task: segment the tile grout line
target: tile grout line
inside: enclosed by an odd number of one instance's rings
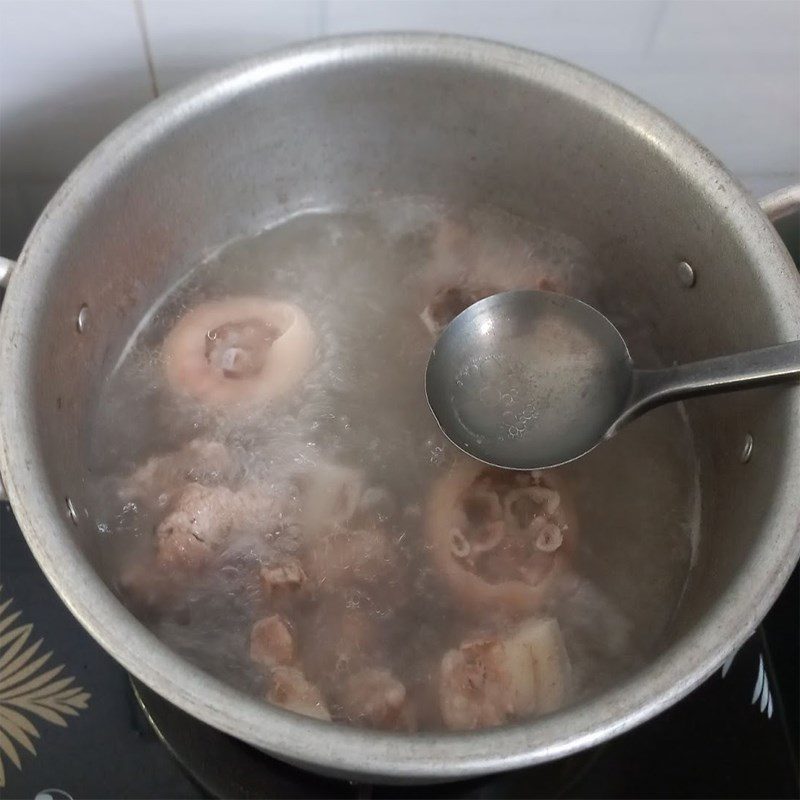
[[[667,10],[669,4],[669,0],[660,0],[655,10],[653,19],[649,30],[646,35],[643,47],[642,56],[646,57],[650,55],[658,33]]]
[[[151,46],[148,33],[143,0],[133,0],[134,7],[143,47],[150,81],[150,86],[155,99],[160,95],[154,64]]]

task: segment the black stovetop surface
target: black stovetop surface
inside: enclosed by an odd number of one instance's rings
[[[156,697],[146,704],[152,717],[183,763],[162,743],[142,709],[126,672],[89,637],[60,601],[37,566],[7,505],[0,507],[2,558],[0,565],[0,779],[2,797],[52,797],[199,798],[219,794],[242,797],[559,797],[628,798],[653,797],[799,797],[798,762],[798,687],[800,672],[800,585],[797,569],[764,623],[728,665],[681,702],[657,718],[589,752],[552,764],[487,778],[433,787],[378,787],[321,779],[274,761],[195,722]],[[27,657],[28,649],[41,639],[43,643]]]

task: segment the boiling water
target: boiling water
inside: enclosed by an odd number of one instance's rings
[[[181,591],[167,601],[144,602],[125,579],[134,567],[152,562],[155,528],[166,512],[161,498],[132,499],[119,490],[126,478],[151,455],[170,452],[199,437],[226,445],[236,464],[238,485],[255,482],[269,491],[292,497],[291,475],[330,462],[360,469],[368,486],[381,487],[389,500],[380,519],[391,537],[395,558],[390,575],[379,582],[344,587],[293,609],[291,625],[301,647],[305,674],[324,683],[329,654],[342,634],[336,622],[349,608],[361,611],[374,623],[370,649],[382,652],[382,663],[405,685],[418,730],[442,727],[436,697],[439,665],[444,652],[475,636],[501,636],[519,622],[519,615],[504,615],[499,608],[468,609],[441,579],[422,531],[430,486],[460,458],[437,428],[424,399],[424,371],[433,338],[420,316],[437,290],[469,282],[494,289],[552,287],[591,302],[608,291],[594,283],[591,255],[576,240],[489,209],[453,216],[435,203],[414,198],[379,202],[359,211],[302,214],[251,237],[228,244],[165,294],[137,328],[105,382],[91,428],[91,508],[109,581],[137,614],[166,644],[218,677],[263,698],[270,674],[250,660],[248,642],[253,621],[268,612],[254,564],[299,551],[296,532],[258,529],[226,542],[212,569],[170,579]],[[691,564],[699,511],[695,460],[689,431],[678,405],[651,412],[584,458],[560,469],[579,519],[577,545],[567,584],[536,611],[558,619],[572,667],[568,703],[593,694],[639,666],[656,648],[678,604]],[[161,344],[181,314],[205,301],[231,295],[255,295],[298,304],[313,324],[317,343],[314,364],[294,391],[268,405],[233,414],[211,410],[175,394],[164,379]],[[654,361],[633,319],[613,319],[646,357]]]

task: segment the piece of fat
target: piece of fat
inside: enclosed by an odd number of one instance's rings
[[[505,642],[507,666],[514,690],[514,707],[518,714],[536,713],[543,714],[558,710],[565,702],[571,682],[571,667],[559,625],[554,618],[537,617],[523,622]]]
[[[271,671],[272,686],[267,695],[267,701],[299,714],[330,722],[331,717],[323,696],[317,687],[308,681],[302,671],[294,667],[288,666],[278,666]]]
[[[302,518],[308,531],[313,534],[317,534],[336,526],[346,524],[355,513],[364,488],[363,474],[358,470],[336,464],[320,463],[305,476],[302,491]]]

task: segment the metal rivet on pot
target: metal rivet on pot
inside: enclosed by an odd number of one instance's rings
[[[677,272],[678,278],[682,286],[686,288],[690,288],[694,286],[696,281],[696,275],[694,269],[688,262],[682,261],[677,266]]]
[[[82,333],[87,330],[89,319],[87,304],[82,304],[79,310],[76,321],[77,332]]]
[[[752,455],[754,444],[754,440],[752,435],[749,432],[745,437],[744,442],[740,456],[741,463],[747,463],[750,459]]]
[[[73,503],[69,497],[65,497],[65,501],[68,515],[73,524],[78,525],[78,516],[75,508]]]

